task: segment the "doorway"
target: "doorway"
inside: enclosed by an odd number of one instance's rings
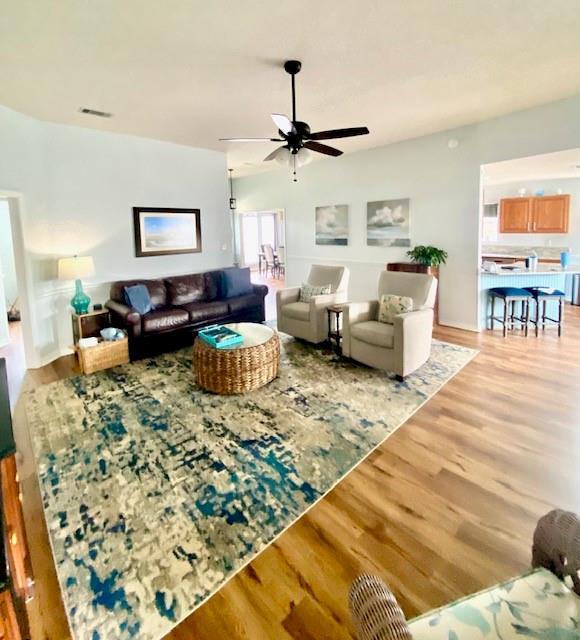
[[[9,392],[11,405],[14,406],[22,384],[27,367],[28,354],[31,350],[32,340],[31,328],[28,323],[28,300],[26,292],[23,248],[21,236],[20,215],[22,202],[20,194],[0,191],[0,358],[6,358]],[[24,314],[25,323],[21,322]]]
[[[285,274],[285,247],[284,210],[272,211],[246,212],[239,214],[240,242],[240,255],[241,265],[247,267],[267,279],[273,279],[283,282]]]

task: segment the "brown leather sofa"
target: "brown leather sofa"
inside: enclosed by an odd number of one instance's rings
[[[111,313],[111,326],[125,329],[128,335],[131,359],[175,348],[192,342],[192,337],[200,328],[217,323],[240,322],[265,322],[265,297],[269,291],[266,285],[252,285],[251,292],[238,296],[226,298],[224,292],[222,269],[203,273],[184,275],[152,280],[131,280],[114,282],[110,289],[110,298],[106,304]],[[124,288],[136,284],[144,284],[148,289],[152,307],[151,311],[143,315],[125,304]]]

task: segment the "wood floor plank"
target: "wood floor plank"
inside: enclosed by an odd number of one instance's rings
[[[575,472],[580,462],[580,308],[567,306],[565,335],[559,340],[553,330],[536,338],[513,335],[505,339],[489,332],[478,334],[442,327],[435,328],[436,338],[480,349],[480,354],[405,424],[308,513],[169,635],[172,640],[269,639],[352,638],[354,633],[347,606],[348,589],[354,576],[363,571],[382,575],[395,590],[407,615],[414,615],[510,577],[529,566],[532,533],[537,519],[555,505],[580,512],[580,480]],[[39,599],[33,612],[34,640],[59,640],[68,634],[49,550],[25,427],[20,419],[17,434],[24,473],[24,506]],[[75,364],[69,357],[28,375],[29,387],[72,375]]]

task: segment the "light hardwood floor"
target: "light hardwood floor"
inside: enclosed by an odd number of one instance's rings
[[[347,592],[352,579],[363,570],[380,575],[392,585],[407,615],[412,616],[509,577],[529,566],[532,530],[538,517],[554,506],[580,511],[580,479],[577,472],[580,460],[580,308],[567,308],[565,335],[559,340],[553,330],[538,338],[479,334],[437,327],[436,338],[480,349],[480,354],[416,414],[320,502],[215,595],[166,637],[171,640],[260,639],[345,639],[355,637],[347,606]],[[34,638],[67,638],[67,628],[53,568],[20,403],[16,411],[17,435],[24,458],[22,467],[24,506],[38,594],[30,609]],[[28,375],[27,388],[72,374],[72,360],[64,359]]]

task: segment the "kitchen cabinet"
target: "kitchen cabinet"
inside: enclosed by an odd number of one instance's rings
[[[532,213],[533,209],[532,198],[528,197],[520,197],[516,198],[505,198],[500,201],[500,233],[529,233],[532,229]]]
[[[532,232],[539,233],[568,233],[570,195],[555,195],[549,196],[537,197],[533,199],[532,224]]]
[[[563,195],[505,198],[500,201],[500,233],[518,233],[522,234],[533,233],[568,233],[569,210],[570,204],[570,195]]]

